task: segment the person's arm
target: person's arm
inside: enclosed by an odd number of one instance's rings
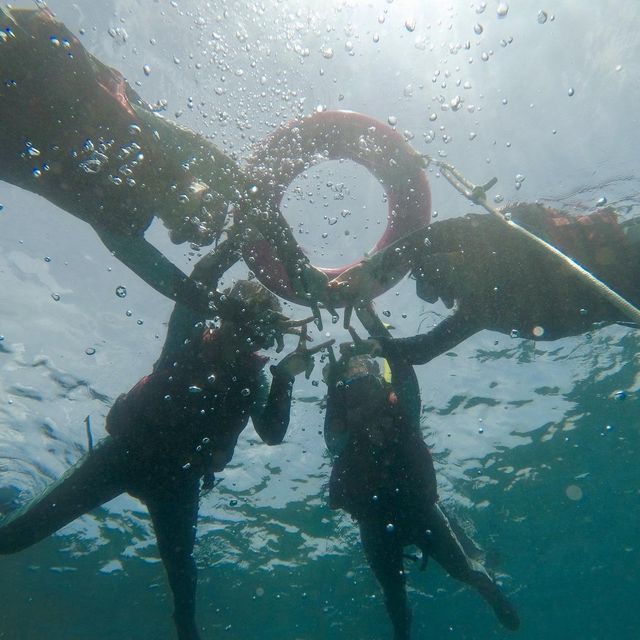
[[[263,441],[270,445],[280,444],[283,440],[289,424],[292,392],[295,377],[303,371],[309,377],[314,366],[313,355],[333,344],[333,340],[322,343],[310,349],[306,348],[306,324],[301,330],[297,348],[280,361],[277,365],[271,367],[272,379],[270,390],[264,373],[258,383],[254,396],[254,400],[250,413],[255,430]]]
[[[254,393],[255,399],[250,412],[251,418],[256,432],[263,442],[269,445],[278,445],[283,441],[290,422],[291,396],[295,378],[275,366],[271,367],[272,377],[271,385],[269,385],[268,379],[265,373],[261,371],[260,380]]]
[[[328,382],[328,386],[324,426],[324,437],[327,448],[332,455],[338,455],[344,448],[348,440],[349,434],[347,423],[345,417],[344,395],[341,390],[336,384],[334,377],[330,375]]]
[[[408,365],[421,365],[429,362],[438,356],[454,348],[481,329],[467,317],[455,312],[454,314],[446,318],[427,333],[404,338],[378,337],[369,340],[377,344],[374,353],[395,362],[402,362]]]
[[[217,312],[224,317],[224,309],[216,290],[217,281],[240,258],[234,237],[220,243],[216,249],[205,256],[196,264],[192,272],[190,281],[206,303],[199,306],[198,310],[187,304],[176,304],[169,320],[167,334],[161,355],[155,365],[154,370],[165,363],[171,363],[186,341],[193,338],[202,329],[195,329],[197,325]],[[211,301],[213,308],[208,307]]]
[[[175,265],[161,252],[151,244],[142,236],[127,236],[96,227],[96,231],[105,245],[115,257],[129,268],[145,282],[161,294],[204,315],[208,310],[208,296],[206,287],[200,287],[194,278],[187,275]]]
[[[405,361],[391,358],[387,360],[391,370],[391,383],[399,405],[409,421],[409,424],[419,429],[421,408],[421,401],[419,384],[413,367]]]

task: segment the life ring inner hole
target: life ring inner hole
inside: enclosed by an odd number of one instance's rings
[[[317,164],[297,176],[285,191],[280,207],[283,215],[293,230],[297,240],[313,264],[319,267],[333,267],[359,261],[374,247],[384,233],[388,223],[388,203],[384,189],[378,180],[363,166],[350,160],[329,160]]]

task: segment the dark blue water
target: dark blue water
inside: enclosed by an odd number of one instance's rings
[[[50,5],[95,55],[122,70],[147,100],[168,99],[167,116],[205,133],[224,149],[245,158],[250,144],[290,117],[311,112],[317,105],[363,111],[386,122],[391,115],[417,150],[445,157],[478,182],[499,176],[496,192],[506,200],[538,200],[590,210],[602,196],[628,217],[638,210],[638,124],[633,105],[638,103],[638,7],[620,0],[594,7],[572,0],[550,3],[512,2],[507,17],[498,18],[495,3],[369,2],[277,2],[51,1]],[[640,518],[638,333],[623,327],[608,327],[555,343],[532,343],[485,331],[420,370],[424,436],[434,450],[442,500],[487,551],[491,567],[521,611],[521,639],[634,640],[639,632]],[[163,342],[171,306],[111,257],[90,228],[35,197],[0,183],[0,479],[24,501],[62,473],[86,451],[83,419],[91,414],[95,439],[104,435],[103,420],[113,400],[150,370]],[[323,386],[318,366],[309,382],[296,383],[291,429],[283,446],[269,449],[248,429],[219,485],[203,499],[196,552],[200,571],[198,617],[206,638],[318,640],[328,638],[384,639],[391,635],[378,588],[364,560],[354,523],[327,507],[328,458],[321,435]],[[11,640],[152,639],[172,637],[171,604],[146,512],[136,500],[123,496],[34,548],[0,561],[0,637]],[[374,243],[386,213],[381,187],[361,170],[332,163],[303,177],[289,195],[286,214],[313,259],[328,265],[350,261]],[[487,639],[507,637],[478,595],[454,582],[432,562],[425,574],[409,566],[415,638]],[[410,335],[437,322],[446,310],[417,301],[410,281],[378,300],[378,310],[388,310],[397,335]],[[432,171],[433,206],[444,219],[472,208]],[[159,224],[149,238],[187,271],[195,252],[171,245]],[[352,214],[329,226],[319,203],[325,195],[334,215],[347,208]],[[328,322],[324,332],[343,341],[348,334]],[[457,94],[464,99],[462,110],[450,108]],[[128,289],[124,300],[113,293],[121,284]],[[365,231],[358,215],[373,221]],[[335,182],[345,183],[337,201]]]

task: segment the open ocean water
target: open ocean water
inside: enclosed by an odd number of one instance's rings
[[[619,0],[593,4],[578,0],[487,2],[388,0],[266,0],[262,2],[174,0],[49,0],[49,6],[97,57],[120,70],[147,101],[167,100],[166,116],[209,136],[223,149],[245,159],[252,143],[292,117],[310,113],[318,107],[356,110],[394,124],[418,151],[447,158],[475,183],[498,177],[492,196],[591,210],[602,197],[628,218],[639,212],[640,3]],[[533,342],[485,331],[418,370],[422,391],[423,431],[436,460],[441,499],[488,553],[489,564],[520,611],[523,627],[514,635],[502,630],[478,595],[453,581],[432,561],[424,574],[408,563],[415,639],[483,640],[511,636],[525,640],[633,640],[640,637],[640,456],[638,331],[613,325],[558,342]],[[112,401],[149,371],[161,350],[171,306],[110,255],[90,227],[37,197],[0,182],[0,500],[26,500],[60,475],[87,450],[83,418],[90,414],[95,438],[104,436],[103,423]],[[204,638],[322,640],[330,638],[385,639],[392,637],[379,590],[366,564],[353,522],[327,507],[328,458],[321,433],[324,386],[318,365],[309,381],[296,381],[291,427],[283,446],[267,448],[248,427],[218,485],[202,502],[196,551],[199,568],[198,619]],[[172,638],[171,602],[146,511],[134,498],[122,496],[25,552],[0,558],[0,638],[8,640],[143,640]],[[376,241],[387,212],[381,188],[362,168],[330,161],[298,178],[288,191],[284,213],[315,263],[334,266],[355,259]],[[448,311],[416,299],[414,284],[407,279],[376,302],[400,335],[409,336],[436,323]],[[442,220],[473,210],[436,172],[429,173],[435,209]],[[172,246],[161,224],[151,228],[149,238],[187,272],[197,253],[187,245]],[[327,318],[324,332],[340,341],[349,335]]]

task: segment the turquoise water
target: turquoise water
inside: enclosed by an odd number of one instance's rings
[[[621,0],[591,7],[577,1],[512,2],[507,16],[498,18],[494,2],[483,3],[351,2],[268,2],[53,2],[49,4],[94,54],[121,70],[147,100],[169,99],[167,116],[208,135],[224,149],[245,158],[250,144],[290,117],[310,112],[318,105],[362,111],[387,122],[392,115],[417,150],[447,157],[475,181],[499,177],[497,191],[506,202],[518,199],[591,209],[602,196],[628,217],[638,212],[638,44],[639,8]],[[418,371],[422,388],[423,430],[436,459],[441,499],[488,552],[490,564],[522,614],[521,639],[631,640],[637,637],[640,617],[636,602],[640,586],[639,514],[638,333],[622,327],[605,327],[581,337],[536,344],[484,331]],[[35,197],[0,182],[0,478],[25,500],[58,476],[85,452],[84,417],[91,414],[95,439],[103,436],[103,419],[114,399],[149,371],[161,348],[171,307],[109,254],[89,227]],[[219,484],[202,502],[196,551],[199,567],[198,619],[206,638],[389,639],[389,626],[375,582],[365,562],[352,521],[327,507],[328,459],[320,433],[324,390],[318,366],[309,382],[296,382],[291,428],[283,446],[268,449],[248,428]],[[172,638],[171,604],[146,512],[136,500],[123,496],[30,550],[0,560],[0,638],[11,640],[141,639]],[[377,239],[378,224],[362,230],[358,215],[385,221],[382,189],[362,170],[330,162],[297,181],[288,194],[286,214],[313,260],[329,266],[356,258]],[[454,582],[433,563],[424,574],[409,565],[415,638],[485,639],[507,637],[478,595]],[[378,310],[388,310],[397,335],[411,335],[438,321],[447,310],[416,300],[412,282],[405,281],[376,302]],[[435,208],[443,219],[471,209],[434,171],[430,173]],[[187,246],[171,246],[161,225],[154,225],[149,238],[187,271],[196,252]],[[352,214],[329,226],[318,203],[325,197],[334,211],[350,209]],[[324,331],[341,341],[348,335],[328,321]],[[464,108],[456,111],[449,106],[457,94],[464,98]],[[124,300],[113,293],[121,285],[128,289]]]

